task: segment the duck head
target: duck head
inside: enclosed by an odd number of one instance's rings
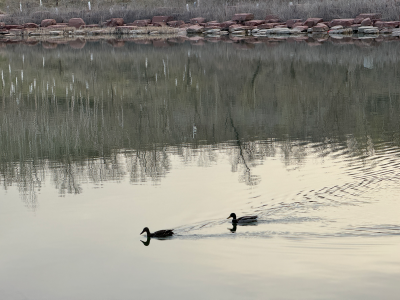
[[[145,227],[141,233],[139,234],[143,234],[145,231],[149,237],[150,234],[150,232],[148,228],[148,227]]]
[[[226,219],[233,218],[233,220],[236,220],[236,214],[235,213],[231,213],[229,217]]]

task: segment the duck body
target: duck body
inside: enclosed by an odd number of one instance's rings
[[[168,237],[173,235],[174,233],[173,231],[174,229],[161,230],[151,233],[149,229],[146,226],[140,234],[144,233],[145,232],[147,233],[147,237],[160,237],[160,238],[164,237]]]
[[[232,218],[232,223],[235,224],[245,223],[256,222],[258,217],[256,216],[245,216],[238,218],[236,218],[236,214],[235,213],[231,213],[229,217],[226,219]]]

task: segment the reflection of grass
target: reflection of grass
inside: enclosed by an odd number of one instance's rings
[[[248,52],[237,51],[232,45],[210,44],[203,48],[194,47],[187,43],[179,46],[160,49],[128,42],[121,48],[114,48],[107,42],[89,43],[80,51],[59,44],[56,50],[46,50],[39,46],[8,46],[2,50],[0,69],[4,79],[0,101],[0,172],[4,186],[18,182],[23,192],[39,188],[48,165],[55,185],[63,192],[81,193],[81,181],[119,180],[128,173],[132,182],[161,179],[170,168],[168,149],[188,161],[196,159],[202,166],[216,160],[215,154],[207,144],[218,144],[231,158],[232,170],[241,172],[240,179],[248,184],[256,184],[258,179],[249,172],[265,157],[274,156],[281,148],[286,164],[299,163],[307,156],[306,145],[298,141],[310,140],[318,144],[315,148],[322,156],[334,150],[335,142],[343,143],[354,155],[369,155],[380,141],[387,140],[399,144],[399,137],[391,132],[398,132],[400,107],[399,67],[397,44],[386,43],[374,48],[320,46],[311,48],[305,44],[260,45]],[[364,68],[363,63],[366,56],[373,62],[374,70]],[[193,125],[197,126],[197,133],[193,134]]]

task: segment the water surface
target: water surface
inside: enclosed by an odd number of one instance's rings
[[[158,299],[162,297],[182,299],[229,299],[398,299],[400,270],[399,165],[400,66],[397,41],[374,45],[340,45],[328,42],[315,47],[303,42],[254,43],[249,48],[242,43],[207,43],[201,47],[185,42],[168,41],[166,49],[131,41],[118,48],[106,42],[96,41],[77,49],[65,44],[49,50],[41,45],[7,45],[0,54],[2,96],[0,100],[0,173],[2,186],[0,202],[0,295],[2,299]],[[151,239],[149,245],[139,234],[146,225],[152,230],[175,228],[176,236],[165,240]],[[226,218],[232,213],[259,215],[257,224],[234,227]]]

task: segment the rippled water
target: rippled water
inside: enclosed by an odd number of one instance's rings
[[[0,51],[0,64],[2,95],[0,102],[0,172],[2,187],[0,194],[0,299],[157,299],[161,298],[196,299],[397,299],[399,294],[400,264],[399,172],[400,158],[400,65],[397,42],[356,45],[343,45],[327,42],[315,47],[315,43],[293,42],[243,43],[206,43],[201,46],[169,40],[164,48],[128,41],[119,49],[100,41],[88,43],[80,50],[61,44],[55,49],[46,49],[41,45],[8,45]],[[173,238],[147,240],[139,234],[146,225],[152,230],[175,228]],[[240,215],[258,215],[258,223],[234,226],[226,219],[232,211]]]

